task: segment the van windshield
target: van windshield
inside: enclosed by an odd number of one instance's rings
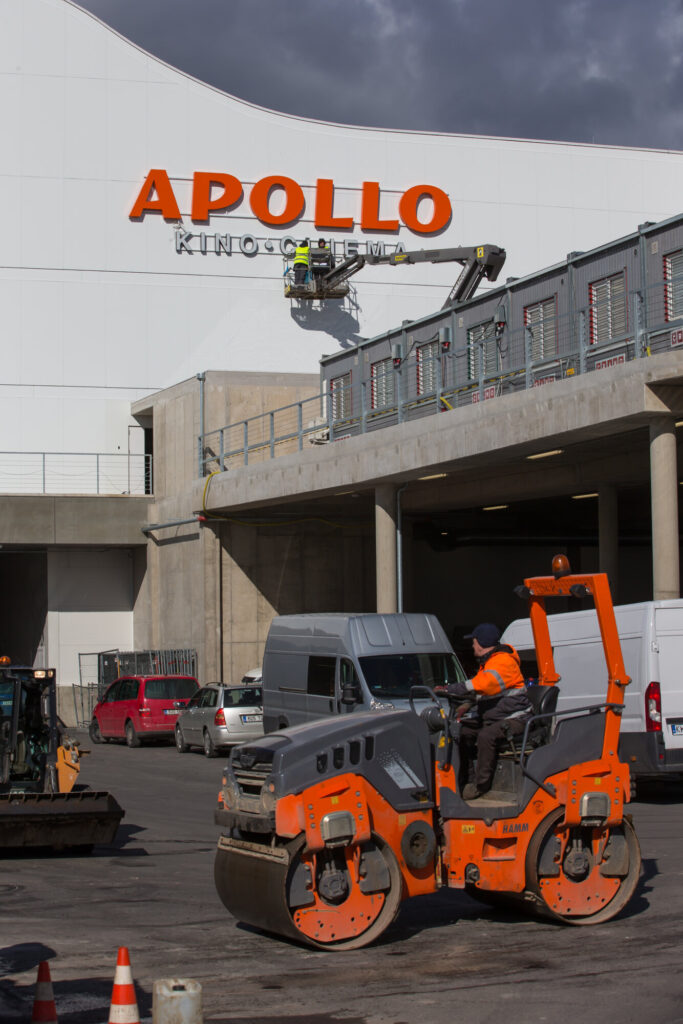
[[[359,663],[371,694],[379,699],[408,699],[412,686],[425,685],[430,687],[442,686],[465,680],[465,673],[455,655],[450,653],[436,654],[412,654],[386,656],[360,657]]]
[[[198,688],[197,680],[191,677],[183,678],[167,678],[147,679],[145,686],[145,699],[185,699],[191,697]]]

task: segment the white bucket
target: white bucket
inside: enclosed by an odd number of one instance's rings
[[[155,981],[153,988],[153,1024],[203,1024],[202,1003],[202,988],[200,983],[190,979],[171,978]]]

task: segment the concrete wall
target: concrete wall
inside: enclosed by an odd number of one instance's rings
[[[145,540],[141,530],[147,519],[147,512],[153,498],[145,496],[100,496],[40,495],[0,495],[0,545],[124,545],[143,545]]]
[[[278,614],[332,611],[373,611],[375,607],[374,534],[371,523],[339,526],[310,522],[285,526],[263,526],[224,524],[214,527],[221,573],[218,609],[215,622],[218,631],[215,670],[225,681],[237,682],[247,670],[260,664],[266,636],[273,617]],[[207,642],[207,663],[211,663]]]
[[[492,241],[507,248],[506,275],[519,276],[624,233],[645,220],[659,220],[680,211],[681,152],[351,127],[278,114],[217,91],[145,53],[68,0],[4,0],[0,6],[0,103],[3,113],[0,182],[4,203],[0,253],[0,304],[3,311],[0,447],[5,451],[127,451],[131,400],[208,368],[316,372],[320,356],[433,310],[445,300],[455,277],[453,266],[365,267],[347,300],[317,307],[284,299],[280,240],[313,233],[318,179],[335,180],[335,216],[352,218],[353,228],[328,230],[340,251],[346,242],[401,244],[409,250]],[[401,194],[424,182],[449,194],[453,217],[434,238],[412,230],[398,217]],[[300,183],[305,207],[293,225],[257,218],[250,202],[253,184],[271,175],[285,175]],[[151,168],[165,168],[176,195],[181,224],[194,235],[192,253],[177,250],[174,219],[153,211],[136,220],[128,216]],[[192,177],[199,170],[236,175],[245,194],[231,209],[213,211],[205,224],[191,220]],[[362,214],[363,181],[381,185],[381,220],[396,219],[396,230],[378,232]],[[230,256],[201,250],[200,234],[228,234],[235,239]],[[258,243],[258,252],[248,256],[238,244],[248,234]],[[284,198],[277,190],[270,209],[276,220]]]
[[[200,429],[200,382],[194,377],[133,406],[134,415],[152,426],[154,436],[155,500],[149,511],[149,523],[161,524],[147,535],[146,574],[142,580],[135,611],[135,648],[193,647],[198,651],[200,676],[204,679],[236,679],[257,663],[268,626],[279,605],[315,608],[327,591],[337,597],[338,583],[331,585],[325,569],[329,539],[322,541],[308,524],[295,540],[285,528],[284,539],[277,539],[265,529],[217,520],[176,524],[178,520],[192,518],[197,511],[192,501],[197,487],[208,493],[212,485],[205,477],[197,484],[197,439]],[[295,374],[207,372],[204,389],[205,431],[215,430],[243,416],[250,416],[312,396],[320,387],[317,375]],[[331,566],[331,575],[344,574],[342,563]],[[356,590],[348,600],[361,600]]]

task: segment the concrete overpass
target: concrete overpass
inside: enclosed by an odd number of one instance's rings
[[[599,494],[599,565],[616,581],[618,574],[617,492],[621,487],[649,486],[652,521],[652,595],[658,599],[680,595],[676,422],[683,417],[683,363],[680,352],[673,351],[425,418],[215,475],[207,488],[204,479],[193,486],[192,505],[194,512],[248,519],[305,516],[363,517],[374,512],[377,610],[392,611],[401,606],[398,526],[402,516],[438,515],[459,510],[591,492]]]

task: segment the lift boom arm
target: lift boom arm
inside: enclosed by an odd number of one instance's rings
[[[506,250],[494,245],[486,244],[477,246],[466,246],[438,249],[422,250],[384,254],[354,254],[319,278],[322,291],[337,287],[368,264],[373,265],[382,264],[397,265],[401,264],[459,262],[464,266],[443,307],[468,300],[474,294],[483,277],[495,282],[506,259]]]

